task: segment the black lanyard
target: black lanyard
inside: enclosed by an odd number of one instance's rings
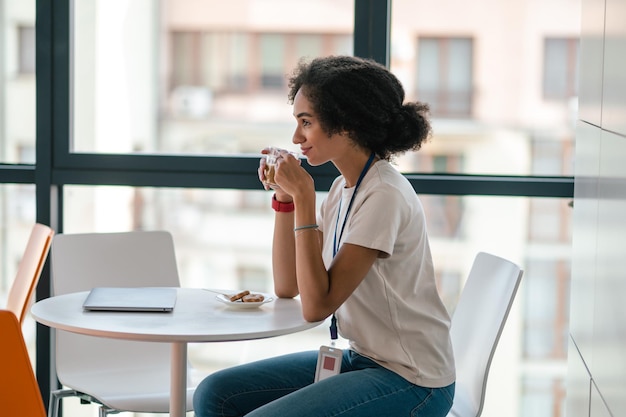
[[[361,172],[356,184],[348,206],[346,212],[342,226],[340,231],[339,238],[337,238],[337,233],[340,215],[341,213],[341,203],[342,199],[340,199],[335,228],[333,244],[333,258],[335,257],[338,251],[341,238],[357,192],[360,185],[363,179],[374,159],[376,153],[372,152],[363,169]],[[331,319],[330,332],[332,342],[338,338],[337,331],[336,317],[334,313]]]

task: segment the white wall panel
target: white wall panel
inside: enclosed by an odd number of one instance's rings
[[[582,417],[588,408],[590,417],[626,416],[626,85],[626,0],[583,0],[580,73],[579,122],[577,127],[576,148],[575,183],[570,330],[571,336],[568,363],[567,417]],[[591,379],[588,402],[584,401],[585,365]],[[602,82],[597,81],[600,68],[602,73]]]
[[[590,417],[616,417],[616,414],[612,414],[603,399],[595,384],[592,384],[591,390],[590,405]]]
[[[599,186],[597,264],[596,275],[593,347],[593,360],[590,366],[591,375],[608,406],[616,416],[626,415],[625,397],[626,389],[626,305],[625,297],[626,285],[626,138],[603,130],[602,141]]]
[[[603,62],[604,46],[605,0],[584,0],[582,4],[582,13],[579,70],[580,77],[579,90],[579,118],[597,126],[601,126],[602,105]]]
[[[589,372],[572,339],[570,337],[569,342],[568,369],[567,384],[566,388],[567,392],[566,410],[565,415],[568,417],[589,417],[591,380]]]
[[[604,75],[602,117],[602,128],[611,131],[626,135],[626,2],[622,0],[606,0],[606,19],[604,49]]]
[[[570,308],[570,332],[587,363],[592,363],[592,352],[594,317],[594,286],[596,271],[597,240],[598,222],[598,178],[600,170],[600,154],[602,134],[601,129],[588,123],[578,121],[576,135],[576,157],[573,222],[571,295]]]

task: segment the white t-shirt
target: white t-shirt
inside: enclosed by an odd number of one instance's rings
[[[363,280],[353,293],[336,312],[340,336],[349,340],[350,348],[400,375],[414,384],[427,387],[444,387],[455,381],[454,359],[449,332],[450,319],[437,291],[422,205],[408,180],[387,161],[382,160],[375,163],[366,174],[357,192],[339,244],[348,243],[379,250],[381,254]],[[335,232],[338,240],[354,188],[345,188],[345,180],[340,176],[334,181],[318,215],[318,223],[324,234],[323,257],[327,270],[332,263]]]

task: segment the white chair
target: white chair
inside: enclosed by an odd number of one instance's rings
[[[484,403],[487,379],[492,359],[520,283],[523,272],[520,267],[507,260],[481,251],[476,257],[452,317],[451,334],[456,364],[457,374],[455,398],[448,417],[477,417],[481,415]]]
[[[58,417],[61,398],[76,396],[84,401],[100,404],[100,417],[123,411],[151,413],[168,413],[170,393],[170,344],[118,340],[86,336],[63,331],[56,331],[56,370],[58,379],[66,389],[51,392],[48,417]],[[173,242],[170,233],[161,231],[140,232],[73,234],[59,234],[53,240],[51,252],[51,273],[54,295],[85,291],[97,286],[128,287],[155,286],[180,287]],[[187,397],[187,411],[193,411],[192,400],[194,389],[188,382]]]

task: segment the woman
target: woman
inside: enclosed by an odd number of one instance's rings
[[[449,334],[449,316],[437,292],[422,206],[411,185],[389,162],[392,156],[410,150],[418,150],[430,135],[427,105],[417,102],[404,104],[404,90],[395,76],[382,66],[372,61],[346,56],[313,59],[310,63],[301,62],[289,80],[289,98],[297,124],[293,139],[311,166],[332,162],[341,174],[333,183],[317,214],[313,179],[293,156],[284,151],[277,161],[272,205],[276,211],[273,244],[273,265],[275,292],[278,297],[300,297],[304,316],[307,321],[321,321],[332,315],[342,337],[348,339],[350,348],[343,351],[340,374],[315,382],[318,351],[297,353],[268,359],[223,370],[209,376],[198,386],[194,399],[195,414],[200,417],[221,416],[319,417],[324,416],[399,416],[444,417],[452,406],[455,375],[453,354]],[[258,177],[265,182],[264,163],[262,159]]]

